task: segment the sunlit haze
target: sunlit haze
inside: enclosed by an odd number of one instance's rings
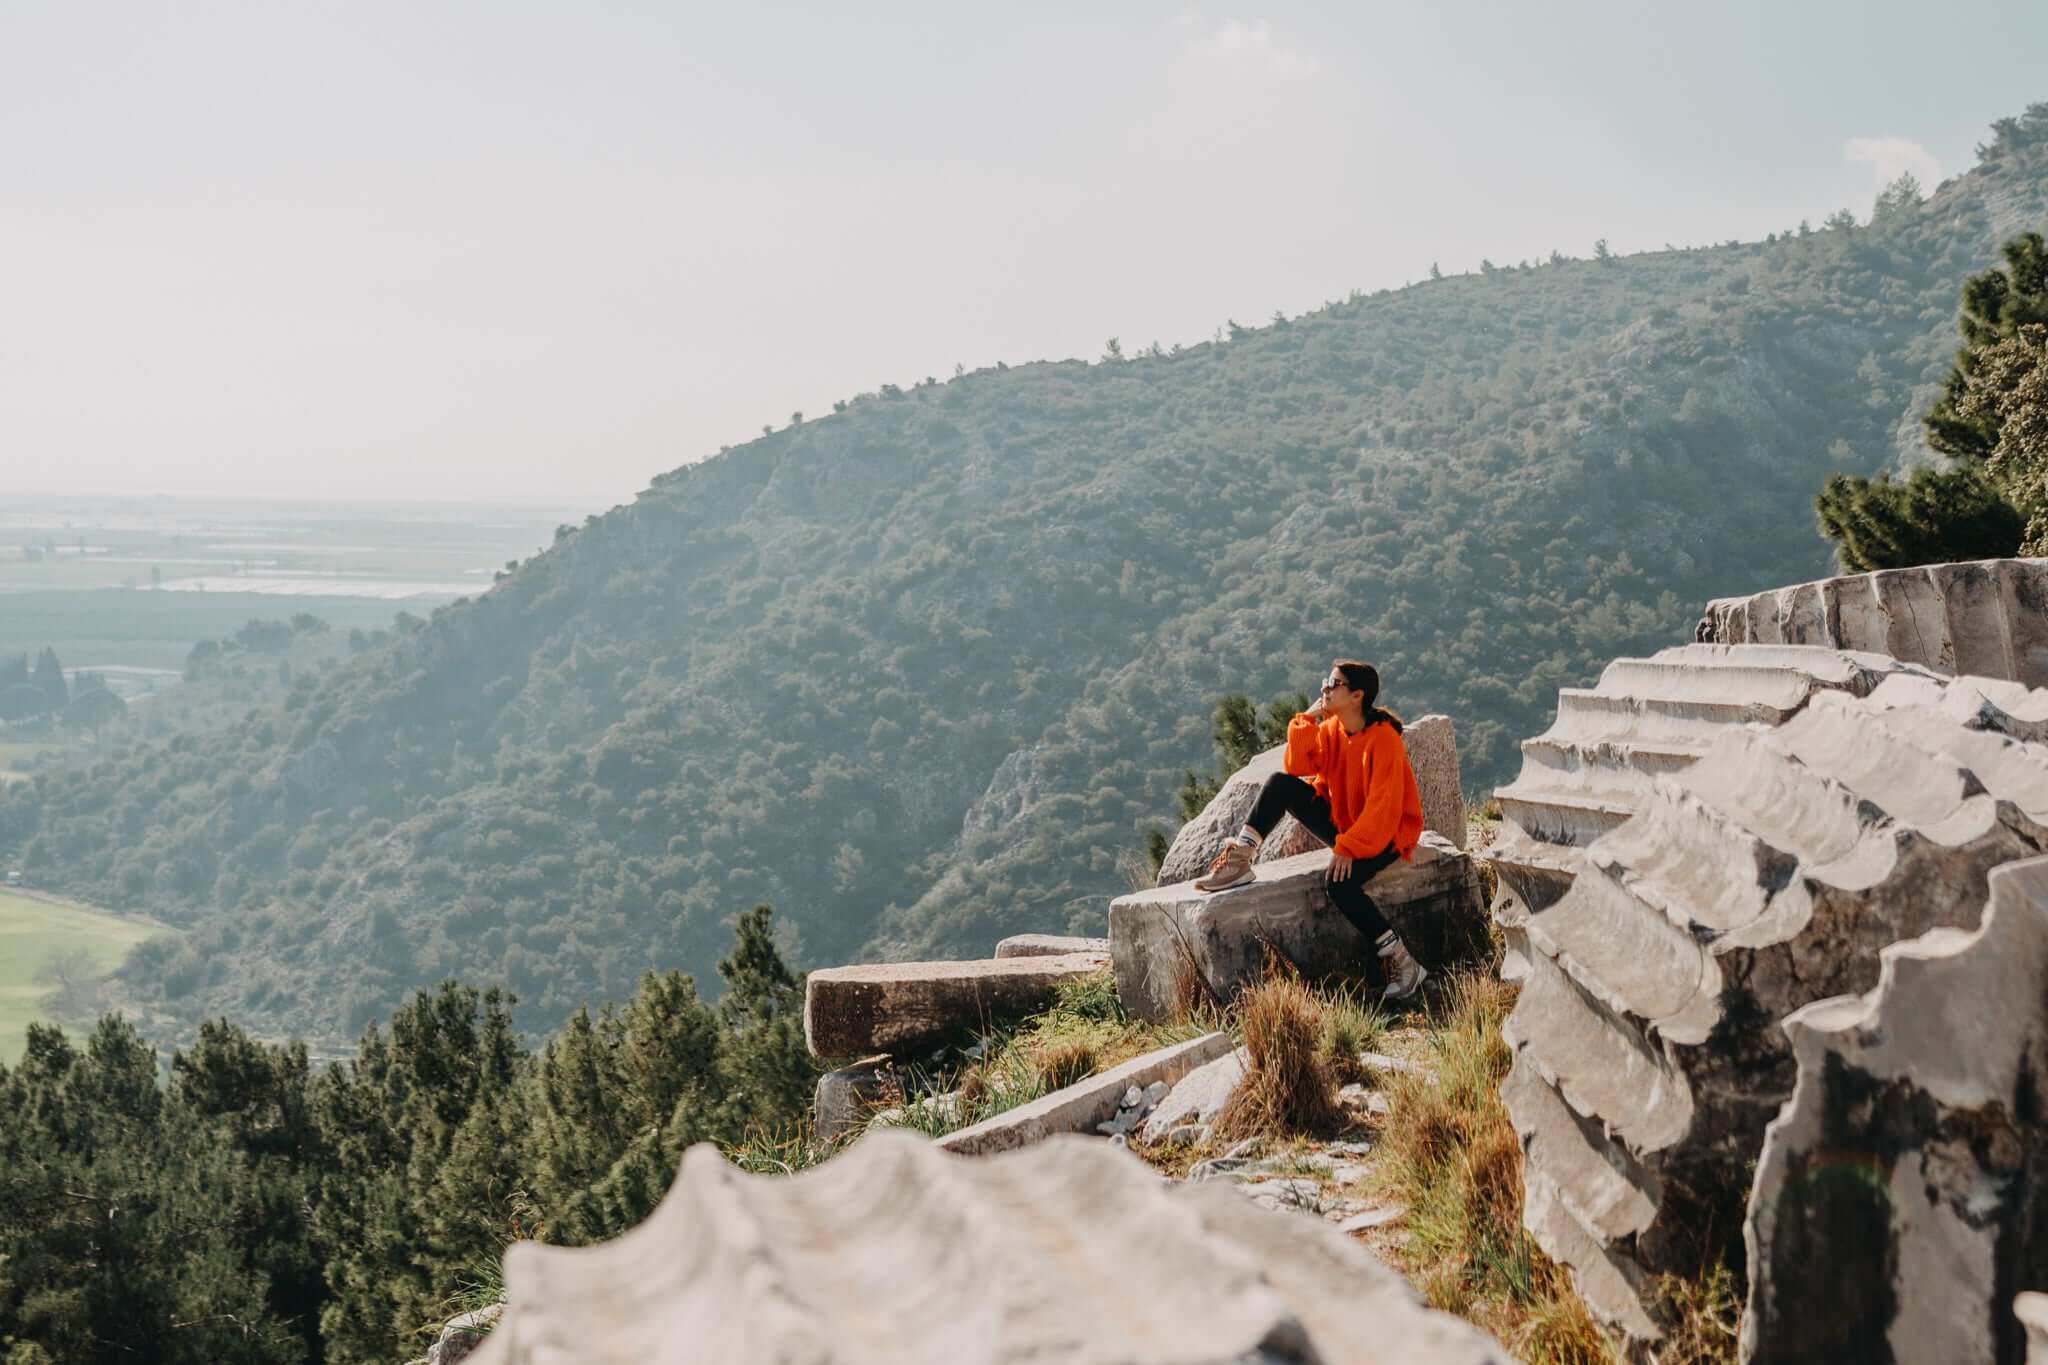
[[[1041,5],[1000,18],[974,7],[395,4],[162,6],[13,2],[0,16],[0,492],[547,500],[595,508],[629,498],[653,476],[859,392],[985,366],[1207,339],[1227,318],[1246,322],[1493,261],[1758,238],[1848,206],[1864,217],[1880,184],[1907,169],[1928,185],[1967,169],[1989,123],[2043,97],[2048,8],[2037,4],[1481,4],[1414,1],[1191,9],[1176,3]]]

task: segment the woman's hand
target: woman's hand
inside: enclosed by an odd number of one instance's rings
[[[1334,851],[1327,872],[1327,879],[1331,881],[1345,881],[1351,877],[1354,860],[1350,856]]]
[[[1302,714],[1318,723],[1327,716],[1326,698],[1319,694]]]

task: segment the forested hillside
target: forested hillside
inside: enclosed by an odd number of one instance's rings
[[[524,1030],[551,1029],[582,1001],[625,997],[650,966],[706,974],[737,913],[761,901],[779,908],[803,966],[885,952],[982,952],[1005,931],[1099,927],[1147,825],[1164,823],[1183,770],[1208,763],[1210,708],[1221,693],[1294,691],[1340,652],[1379,662],[1395,709],[1455,716],[1473,790],[1508,774],[1515,739],[1542,728],[1559,686],[1587,681],[1610,656],[1683,640],[1705,599],[1826,573],[1811,497],[1828,472],[1870,473],[1919,448],[1918,422],[1953,352],[1957,288],[2010,234],[2048,218],[2048,105],[1998,128],[1981,165],[1922,203],[1757,243],[1496,269],[1351,300],[1175,353],[1001,368],[859,396],[835,412],[659,477],[638,500],[569,532],[482,597],[446,608],[224,733],[141,742],[11,791],[0,809],[0,849],[18,844],[34,877],[106,904],[147,910],[192,932],[137,951],[127,985],[165,1026],[223,1012],[253,1027],[336,1040],[443,975],[510,984]]]

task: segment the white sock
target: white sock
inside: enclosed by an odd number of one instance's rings
[[[1374,942],[1379,955],[1386,956],[1402,944],[1396,933],[1390,929],[1381,934]]]
[[[1246,847],[1257,849],[1262,845],[1262,836],[1249,826],[1245,826],[1232,838],[1231,842]]]

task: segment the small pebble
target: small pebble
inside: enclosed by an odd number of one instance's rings
[[[1123,1108],[1135,1108],[1143,1102],[1144,1092],[1139,1087],[1133,1086],[1126,1090],[1121,1103]]]

